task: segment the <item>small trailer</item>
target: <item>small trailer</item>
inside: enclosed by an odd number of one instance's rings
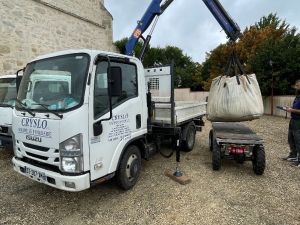
[[[219,170],[221,167],[221,159],[228,159],[237,161],[238,163],[242,163],[245,161],[252,161],[253,169],[254,173],[261,176],[264,172],[266,162],[263,141],[255,132],[245,125],[241,123],[231,122],[212,122],[212,128],[209,134],[210,149],[212,152],[212,164],[213,170]]]

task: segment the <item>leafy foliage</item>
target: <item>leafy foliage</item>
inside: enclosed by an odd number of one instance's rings
[[[276,14],[271,14],[266,17],[262,17],[256,24],[245,29],[241,38],[233,47],[231,43],[219,46],[208,54],[206,60],[203,64],[202,77],[206,78],[204,85],[205,89],[209,90],[211,80],[215,77],[224,73],[225,64],[224,59],[228,59],[230,53],[234,48],[241,61],[244,65],[247,73],[256,73],[263,95],[270,95],[271,93],[273,82],[274,94],[292,94],[293,92],[291,86],[296,79],[300,77],[299,73],[300,65],[300,36],[295,27],[291,28],[284,20],[279,19]]]

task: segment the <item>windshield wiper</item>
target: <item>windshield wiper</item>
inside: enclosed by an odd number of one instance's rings
[[[34,117],[35,117],[35,113],[30,110],[31,109],[26,108],[27,106],[27,105],[23,103],[23,102],[18,99],[16,99],[16,102],[20,104],[22,106],[21,109],[25,110],[27,112]]]
[[[6,107],[15,108],[13,106],[9,104],[2,103],[1,102],[0,107]]]
[[[53,114],[61,119],[63,118],[63,115],[60,114],[54,111],[51,110],[47,107],[48,106],[40,103],[35,103],[31,105],[38,105],[42,107],[48,111],[49,112]]]

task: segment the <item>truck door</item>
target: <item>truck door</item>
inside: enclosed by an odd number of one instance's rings
[[[112,96],[112,118],[109,120],[104,120],[110,118],[109,106],[108,83],[108,76],[107,72],[108,68],[108,63],[106,59],[100,61],[96,64],[96,68],[91,80],[91,90],[89,102],[89,115],[90,161],[91,181],[111,173],[115,172],[120,155],[127,142],[141,134],[142,126],[141,128],[142,104],[143,100],[138,93],[139,86],[138,84],[137,67],[134,63],[117,61],[112,59],[111,58],[110,67],[121,72],[121,85],[120,83],[121,93],[117,96]],[[93,126],[101,120],[102,132],[100,135],[95,135]],[[111,80],[112,84],[115,80]]]

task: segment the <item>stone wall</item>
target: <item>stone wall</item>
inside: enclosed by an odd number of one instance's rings
[[[103,0],[0,0],[0,75],[13,73],[17,70],[25,66],[27,62],[39,55],[66,49],[75,49],[86,48],[113,51],[117,50],[113,47],[112,26],[112,16],[105,8],[103,4]]]

